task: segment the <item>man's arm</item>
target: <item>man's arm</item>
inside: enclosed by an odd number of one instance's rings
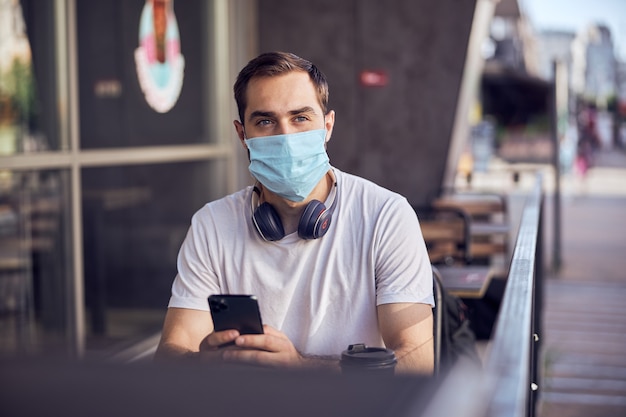
[[[429,304],[413,303],[392,303],[377,306],[379,328],[386,346],[395,352],[398,362],[396,370],[400,373],[409,372],[414,372],[426,374],[432,374],[434,370],[434,356],[432,308]]]
[[[210,312],[197,310],[176,308],[169,308],[166,315],[160,342],[155,355],[155,359],[159,360],[177,358],[191,355],[199,351],[200,344],[205,337],[213,331],[213,326]]]
[[[245,363],[271,367],[320,367],[338,369],[338,359],[304,357],[300,355],[286,335],[269,326],[264,326],[265,335],[239,335],[236,330],[229,330],[221,332],[213,332],[213,327],[210,312],[189,309],[169,308],[165,319],[161,339],[155,355],[155,360],[165,360],[191,358],[196,358],[203,361],[221,361]],[[234,342],[236,348],[221,348],[217,346],[229,342]]]

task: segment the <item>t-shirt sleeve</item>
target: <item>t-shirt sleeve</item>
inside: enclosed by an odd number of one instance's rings
[[[376,236],[376,289],[377,305],[402,302],[422,303],[434,305],[432,274],[432,268],[416,213],[404,197],[398,197],[387,202],[380,213]]]
[[[207,235],[206,219],[203,215],[202,210],[193,216],[191,225],[180,249],[177,260],[178,273],[173,281],[171,295],[168,307],[188,308],[209,311],[207,297],[212,294],[219,293],[219,286],[217,277],[210,263],[210,256],[199,256],[209,254],[209,244],[210,240]]]

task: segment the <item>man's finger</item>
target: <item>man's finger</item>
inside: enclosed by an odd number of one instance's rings
[[[237,337],[234,341],[236,346],[243,349],[252,349],[271,352],[276,352],[280,350],[280,346],[276,342],[280,340],[274,336],[266,334],[260,335],[241,335]]]
[[[233,342],[240,334],[235,330],[225,330],[227,331],[215,332],[211,333],[204,338],[200,344],[200,350],[215,350],[225,345]]]

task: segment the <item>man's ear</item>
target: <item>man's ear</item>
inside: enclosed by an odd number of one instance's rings
[[[240,121],[234,119],[233,123],[237,134],[240,140],[243,147],[247,150],[247,147],[244,141],[245,139],[245,129],[243,125]]]
[[[334,125],[335,119],[335,112],[334,110],[330,110],[324,117],[325,124],[325,128],[327,131],[326,135],[325,142],[328,143],[331,137]]]

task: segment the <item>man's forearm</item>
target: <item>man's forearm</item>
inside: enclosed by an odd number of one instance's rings
[[[433,374],[434,370],[434,350],[433,339],[431,338],[419,346],[407,347],[401,347],[394,351],[398,360],[396,372],[401,373],[408,373]]]
[[[154,361],[160,361],[183,360],[193,358],[198,358],[199,352],[188,349],[181,346],[169,343],[161,343],[157,348],[154,357]]]
[[[333,371],[340,371],[340,363],[339,359],[335,356],[301,355],[303,360],[303,367],[308,368],[325,369]]]
[[[160,362],[169,361],[181,361],[194,360],[199,361],[203,360],[199,351],[193,351],[175,344],[163,343],[158,346],[153,359]],[[301,355],[301,367],[307,369],[323,369],[333,371],[340,371],[340,364],[339,359],[335,356],[327,356]]]

